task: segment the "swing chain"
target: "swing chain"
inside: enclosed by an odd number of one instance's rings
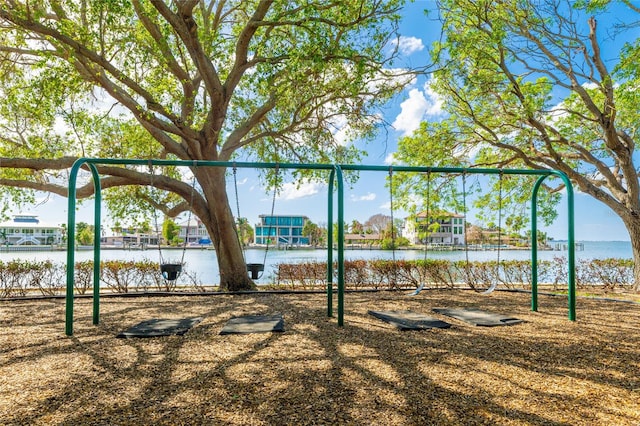
[[[264,273],[264,267],[266,264],[267,255],[269,250],[269,245],[274,217],[275,201],[277,193],[277,182],[274,188],[271,208],[270,221],[267,233],[266,245],[262,264],[247,264],[244,248],[244,230],[241,225],[240,222],[241,215],[237,180],[237,167],[235,161],[233,164],[233,177],[236,205],[237,217],[235,229],[236,230],[236,234],[243,250],[242,251],[243,259],[248,267],[251,266],[259,267],[257,270],[249,269],[252,273],[252,279],[260,279]],[[279,172],[279,163],[275,165],[276,179]],[[253,276],[253,272],[260,272],[260,275]]]
[[[503,193],[503,177],[504,173],[503,169],[500,169],[499,176],[499,186],[498,188],[499,192],[498,199],[498,236],[497,259],[497,265],[496,267],[497,271],[496,280],[499,280],[500,265],[501,237],[502,215]]]
[[[159,255],[159,259],[160,265],[164,264],[164,260],[162,255],[161,244],[161,233],[159,230],[157,210],[155,206],[152,206],[154,220],[155,232],[157,240],[157,246]],[[153,199],[153,195],[155,191],[154,181],[155,173],[153,167],[152,160],[150,157],[148,160],[148,164],[150,176],[150,182],[152,199]]]
[[[179,264],[173,264],[165,263],[162,253],[161,244],[161,235],[159,228],[157,210],[156,206],[152,205],[155,230],[156,235],[160,266],[163,278],[168,281],[172,281],[178,278],[182,270],[189,236],[189,231],[192,214],[192,209],[193,205],[196,181],[196,176],[194,172],[192,180],[186,229],[185,234],[185,239],[183,243],[183,249],[180,262]],[[153,201],[153,195],[156,191],[154,179],[155,174],[151,157],[148,160],[148,165],[150,176],[150,182],[152,199]],[[198,165],[194,161],[194,165]]]
[[[262,267],[258,270],[259,274],[256,276],[252,276],[252,278],[261,279],[264,274],[269,247],[269,243],[271,238],[271,230],[273,225],[275,204],[277,192],[277,180],[279,173],[279,164],[275,164],[276,181],[274,184],[273,195],[272,199],[271,212],[269,217],[270,221],[267,233],[266,245],[264,254],[263,258]],[[277,234],[276,236],[276,242],[277,240]]]
[[[397,284],[397,269],[395,251],[396,239],[395,241],[394,222],[394,210],[393,187],[393,166],[389,166],[389,185],[390,203],[391,237],[392,258],[393,276],[393,281],[391,284],[394,288]]]
[[[184,263],[184,259],[188,242],[190,223],[192,215],[193,204],[195,188],[196,180],[196,176],[194,172],[192,179],[190,198],[189,205],[189,210],[187,218],[187,224],[185,234],[185,240],[183,244],[183,248],[181,260],[180,264],[183,265]],[[197,225],[196,228],[197,230]]]
[[[502,212],[503,196],[503,182],[504,170],[500,168],[499,172],[498,193],[498,223],[497,250],[496,273],[495,281],[491,282],[489,288],[482,293],[484,294],[489,294],[494,291],[497,286],[500,279],[500,263],[501,241]]]
[[[425,241],[424,250],[424,259],[427,260],[429,238],[430,234],[430,226],[431,218],[430,214],[431,194],[430,195],[431,189],[431,168],[429,168],[427,174],[427,194],[426,217]]]
[[[277,186],[278,182],[277,182],[279,175],[279,164],[275,164],[275,174],[276,180],[274,184],[270,217],[270,222],[268,230],[268,236],[264,256],[263,260],[263,264],[266,265],[267,254],[269,249],[269,244],[271,235],[271,231],[274,219],[274,214],[275,204],[277,192]],[[278,236],[276,234],[276,245]],[[261,274],[259,278],[263,275]]]
[[[237,216],[236,225],[236,233],[238,237],[241,247],[243,248],[242,253],[243,259],[246,264],[246,260],[244,248],[244,229],[241,225],[240,220],[241,220],[240,211],[240,207],[238,191],[237,178],[237,167],[235,161],[233,164],[233,178],[235,195],[236,203]]]
[[[465,261],[466,269],[468,272],[469,266],[469,260],[467,226],[467,219],[466,221],[467,214],[466,191],[466,170],[463,170],[462,175],[462,180],[463,202],[463,212],[464,216],[463,231],[464,242],[465,254]]]
[[[390,201],[390,209],[391,227],[391,231],[392,249],[395,250],[395,242],[394,223],[394,210],[393,187],[393,169],[391,165],[389,168],[389,179]],[[395,262],[395,251],[394,252],[394,260]]]

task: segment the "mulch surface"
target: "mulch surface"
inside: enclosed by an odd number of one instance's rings
[[[540,296],[538,312],[530,312],[527,294],[503,292],[481,295],[470,291],[434,290],[410,298],[401,293],[350,293],[345,296],[345,325],[339,328],[335,318],[327,318],[325,294],[264,294],[182,297],[104,298],[101,302],[101,325],[91,325],[91,300],[81,299],[75,302],[74,337],[64,336],[65,300],[0,301],[0,425],[196,425],[200,424],[259,425],[351,424],[356,425],[477,425],[640,425],[640,305],[579,299],[576,323],[567,319],[566,298]],[[153,318],[182,318],[199,316],[205,319],[184,335],[142,339],[117,339],[116,334],[141,321]],[[452,328],[404,332],[367,314],[368,310],[408,310],[429,314],[452,323]],[[508,327],[476,327],[430,312],[433,307],[472,307],[521,318],[526,322]],[[234,316],[278,313],[284,315],[285,333],[219,335],[223,325]]]

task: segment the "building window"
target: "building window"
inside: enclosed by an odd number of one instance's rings
[[[281,217],[279,218],[278,219],[278,225],[283,226],[290,226],[291,224],[291,217]]]

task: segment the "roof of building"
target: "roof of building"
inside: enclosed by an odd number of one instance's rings
[[[185,227],[194,228],[199,227],[202,223],[197,217],[193,217],[188,220],[185,220],[177,223],[181,227]]]
[[[14,215],[12,219],[8,221],[0,222],[0,227],[9,228],[54,228],[58,229],[62,228],[58,225],[55,225],[48,223],[43,222],[39,220],[37,215],[23,214],[17,214],[19,215]]]
[[[414,216],[421,218],[426,218],[430,216],[433,217],[444,217],[463,218],[466,216],[465,215],[458,213],[449,212],[443,211],[431,212],[427,213],[426,211],[423,211],[418,213]]]
[[[281,217],[301,217],[305,219],[309,219],[306,215],[292,214],[272,214],[274,215],[268,214],[261,214],[257,217],[263,218],[261,217],[272,217],[276,218]]]

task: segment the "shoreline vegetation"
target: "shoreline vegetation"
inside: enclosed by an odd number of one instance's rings
[[[393,248],[384,247],[378,240],[376,243],[345,243],[344,250],[388,250],[392,249],[398,251],[406,250],[435,251],[468,251],[503,250],[530,250],[531,246],[527,244],[516,245],[503,243],[499,244],[495,243],[454,244],[442,243],[417,244],[397,246]],[[165,245],[134,244],[116,245],[100,244],[100,250],[167,250],[171,249],[190,250],[215,250],[212,244]],[[25,251],[67,251],[66,243],[61,245],[0,245],[0,252]],[[327,249],[327,245],[291,245],[281,244],[277,245],[253,244],[248,244],[243,248],[251,249],[288,250],[310,250]],[[546,250],[567,251],[567,245],[565,241],[551,241],[546,244],[538,244],[538,250]],[[76,245],[76,250],[94,250],[94,245],[80,245]],[[584,250],[584,242],[575,242],[576,250]],[[334,249],[338,248],[334,244]]]
[[[438,259],[408,260],[345,260],[345,290],[407,290],[414,289],[423,284],[425,289],[451,289],[470,288],[481,292],[497,281],[497,289],[529,290],[531,286],[531,268],[529,260],[477,261],[453,261]],[[199,276],[185,268],[177,280],[168,281],[161,276],[159,263],[149,260],[136,261],[109,260],[101,262],[100,284],[102,293],[126,294],[162,292],[191,293],[205,293],[218,291],[217,284],[203,282]],[[33,261],[15,259],[6,262],[0,261],[0,298],[6,299],[43,296],[56,296],[65,294],[66,268],[64,263],[49,260]],[[576,289],[581,293],[618,298],[634,298],[633,285],[633,261],[625,259],[579,259],[576,263]],[[260,290],[279,291],[320,290],[326,288],[327,262],[307,261],[295,263],[277,263],[273,274],[266,278],[268,282],[257,286]],[[552,261],[538,261],[539,290],[559,293],[566,291],[567,275],[567,258],[557,256]],[[80,261],[75,264],[74,291],[76,295],[92,294],[93,285],[93,261]]]
[[[165,245],[161,245],[159,249],[157,245],[147,245],[143,246],[133,245],[122,246],[110,245],[101,245],[100,250],[134,250],[151,251],[160,249],[163,250],[216,250],[212,245],[189,245],[185,247],[179,246]],[[477,244],[465,246],[461,245],[437,244],[431,244],[425,249],[429,251],[472,251],[497,250],[498,244]],[[0,252],[25,251],[67,251],[67,246],[35,245],[7,246],[0,246]],[[269,246],[268,250],[309,250],[328,249],[325,246],[280,245],[282,246]],[[390,250],[379,245],[359,244],[349,244],[344,246],[344,250]],[[514,246],[503,244],[498,247],[502,250],[530,250],[530,246]],[[394,250],[398,251],[409,250],[425,250],[424,245],[398,246]],[[94,245],[78,245],[75,250],[94,250]],[[245,247],[247,249],[267,249],[267,245],[256,245],[252,244]],[[554,250],[551,246],[539,246],[537,250]],[[577,249],[581,246],[576,242]],[[567,250],[563,249],[557,248],[555,250]]]

